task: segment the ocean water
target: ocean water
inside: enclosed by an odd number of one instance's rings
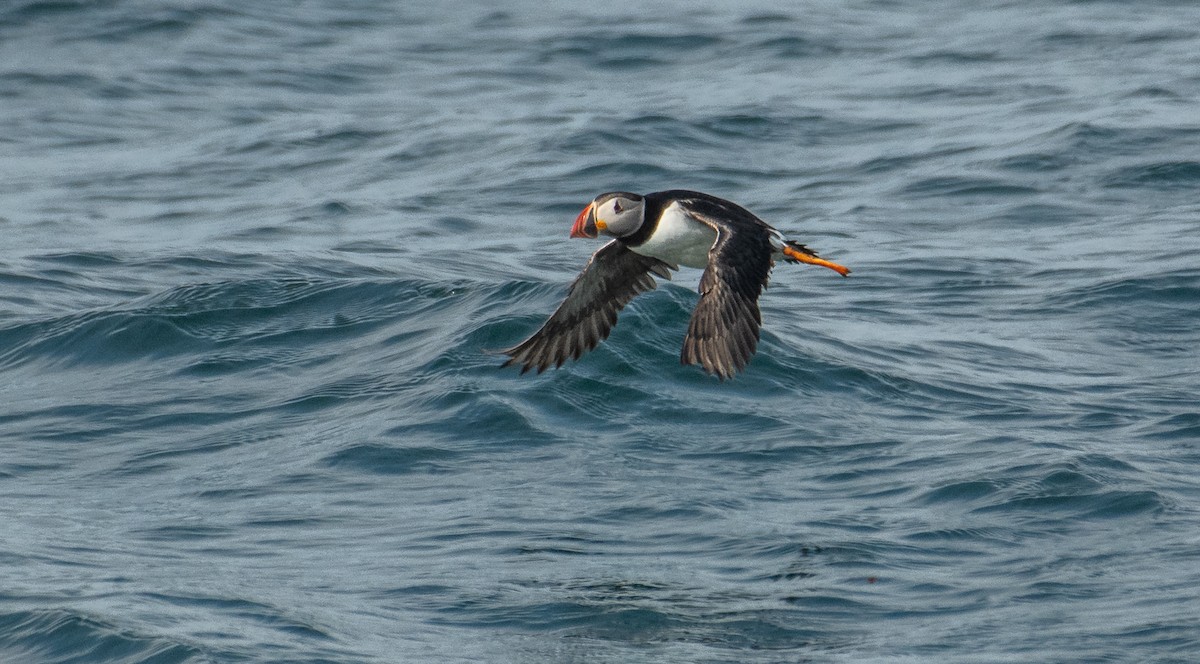
[[[1200,5],[1172,1],[696,2],[305,2],[13,0],[0,6],[0,663],[380,662],[1190,662],[1200,648]],[[741,203],[855,273],[780,264],[763,299],[763,342],[745,373],[724,384],[677,360],[700,272],[689,269],[629,305],[608,342],[558,371],[521,376],[488,351],[514,344],[540,326],[599,242],[567,239],[573,216],[600,191],[698,188]]]

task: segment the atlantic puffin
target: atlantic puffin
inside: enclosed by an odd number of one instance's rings
[[[692,314],[682,348],[681,364],[697,364],[723,381],[742,371],[757,348],[761,318],[758,301],[776,259],[822,266],[846,276],[851,270],[822,258],[800,243],[791,240],[741,206],[709,194],[685,190],[669,190],[642,195],[619,191],[600,194],[577,217],[569,235],[573,238],[595,238],[601,234],[615,238],[596,251],[569,288],[567,297],[539,330],[523,342],[501,352],[511,357],[501,366],[521,365],[521,374],[535,368],[539,374],[550,366],[561,367],[568,358],[577,359],[608,337],[620,311],[633,297],[657,287],[653,274],[668,280],[679,265],[703,269],[699,285],[700,298]]]

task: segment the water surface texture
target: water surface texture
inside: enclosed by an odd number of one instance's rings
[[[0,7],[0,661],[18,663],[773,662],[1195,661],[1200,642],[1200,8],[1193,2],[693,2],[304,2],[15,0]],[[628,306],[610,340],[580,361],[539,376],[520,376],[487,351],[516,343],[540,325],[599,242],[566,238],[575,214],[600,191],[694,188],[735,200],[855,272],[848,280],[820,268],[779,265],[764,299],[760,350],[744,374],[725,384],[677,361],[700,272],[688,269]]]

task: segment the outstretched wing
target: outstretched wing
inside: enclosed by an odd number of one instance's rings
[[[705,371],[724,380],[743,370],[757,346],[761,321],[758,299],[768,280],[773,263],[769,235],[752,225],[714,217],[694,211],[692,217],[717,229],[717,238],[709,252],[708,265],[702,275],[699,287],[700,298],[690,320],[681,355],[681,364],[701,364]]]
[[[670,271],[677,267],[659,259],[635,253],[615,239],[594,253],[588,264],[570,286],[567,297],[539,330],[525,341],[503,352],[511,357],[502,367],[520,364],[522,374],[535,367],[539,374],[550,366],[560,367],[568,358],[577,359],[607,337],[617,320],[617,313],[637,295],[656,288],[653,273],[670,280]]]

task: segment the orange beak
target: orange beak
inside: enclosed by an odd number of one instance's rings
[[[570,233],[570,238],[597,238],[598,232],[594,215],[594,202],[588,205],[577,217]]]

